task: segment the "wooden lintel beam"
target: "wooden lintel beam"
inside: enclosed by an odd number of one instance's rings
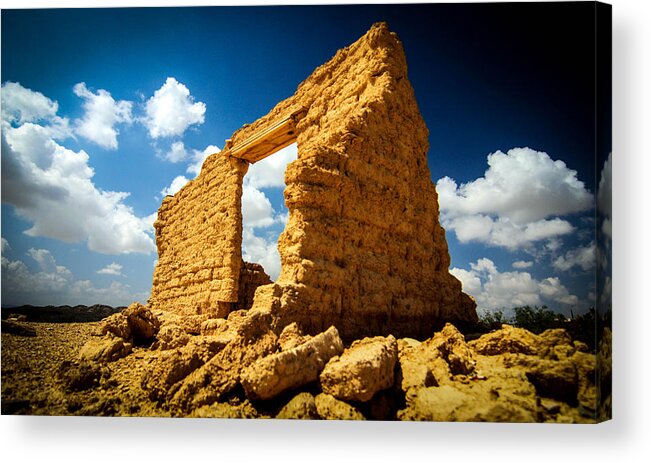
[[[228,154],[234,157],[244,159],[251,163],[259,161],[292,144],[296,139],[296,125],[299,119],[304,116],[307,111],[305,108],[301,107],[288,116],[267,128],[253,135],[239,144],[228,149]]]

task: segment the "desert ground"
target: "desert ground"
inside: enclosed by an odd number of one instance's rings
[[[181,317],[135,304],[100,321],[58,323],[29,321],[24,315],[10,315],[2,324],[2,414],[45,415],[325,419],[592,423],[609,414],[610,398],[598,406],[599,385],[604,375],[597,377],[598,366],[607,369],[608,335],[604,339],[598,357],[581,341],[574,341],[564,329],[547,330],[539,335],[507,325],[493,332],[465,337],[450,323],[426,340],[380,336],[343,343],[334,327],[314,336],[303,335],[294,324],[279,329],[273,327],[273,318],[257,312],[235,311],[224,320],[205,317]]]

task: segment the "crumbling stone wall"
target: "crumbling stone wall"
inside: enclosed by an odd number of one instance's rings
[[[242,180],[248,169],[248,163],[239,159],[213,154],[205,161],[200,175],[191,181],[174,196],[167,196],[160,207],[157,220],[154,225],[159,258],[154,272],[151,298],[149,302],[152,307],[187,315],[207,313],[216,316],[226,316],[232,305],[238,301],[239,277],[242,264],[241,248],[242,238],[242,215],[241,208]]]
[[[285,201],[290,213],[287,225],[279,240],[282,272],[275,284],[258,287],[251,310],[272,311],[279,326],[296,321],[305,332],[318,333],[335,324],[344,338],[393,333],[397,336],[430,337],[434,326],[443,321],[476,321],[475,302],[462,292],[460,282],[448,272],[450,261],[444,231],[440,225],[437,196],[427,164],[428,131],[418,109],[413,90],[407,78],[406,58],[401,43],[384,23],[373,25],[366,35],[350,46],[341,50],[300,85],[295,95],[281,102],[266,116],[234,133],[219,158],[232,160],[230,150],[303,107],[308,109],[296,127],[299,158],[288,166],[285,177]],[[210,202],[214,191],[202,190],[197,183],[174,202],[179,214],[184,215],[204,202]],[[221,300],[235,300],[233,293],[221,289],[225,278],[232,284],[234,267],[228,267],[232,272],[214,273],[213,280],[202,280],[201,285],[220,287]],[[204,252],[202,259],[220,261],[222,248],[212,246]],[[233,246],[241,242],[239,222],[234,228]],[[205,241],[194,233],[185,245],[192,246]],[[213,160],[202,172],[226,165]],[[175,292],[173,297],[186,298],[185,293]],[[165,275],[184,275],[183,269]],[[241,191],[234,186],[230,191],[239,195]]]

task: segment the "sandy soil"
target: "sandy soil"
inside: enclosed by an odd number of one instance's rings
[[[145,348],[135,347],[132,354],[103,368],[99,386],[85,391],[70,391],[61,376],[67,371],[65,361],[73,361],[77,358],[79,349],[92,337],[100,322],[76,323],[45,323],[21,322],[21,324],[33,328],[37,336],[21,336],[3,332],[1,337],[2,351],[2,414],[125,416],[169,416],[167,412],[157,408],[140,387],[140,380],[143,373],[143,366],[156,354]]]

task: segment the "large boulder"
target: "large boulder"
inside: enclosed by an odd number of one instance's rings
[[[556,329],[549,329],[541,333],[538,337],[539,343],[537,347],[538,355],[542,357],[549,358],[556,360],[562,360],[572,356],[576,349],[570,334],[564,329],[558,328]]]
[[[161,402],[167,399],[175,390],[175,386],[187,376],[205,363],[199,351],[192,346],[188,346],[183,348],[166,351],[162,353],[149,367],[141,379],[141,387],[148,392],[150,399]]]
[[[102,323],[100,329],[102,335],[111,334],[132,343],[142,343],[152,341],[160,329],[160,322],[150,309],[143,305],[138,303],[133,303],[121,312],[117,313],[106,318]]]
[[[322,419],[329,420],[365,420],[364,415],[356,408],[345,402],[339,400],[328,394],[320,393],[315,398],[315,402],[318,414]]]
[[[157,335],[156,341],[152,346],[153,349],[168,350],[182,347],[190,341],[190,337],[181,326],[174,324],[166,324],[161,327]]]
[[[285,351],[290,350],[302,344],[312,337],[308,335],[304,335],[297,324],[298,323],[293,322],[285,327],[282,331],[279,337],[278,341],[280,350]]]
[[[316,380],[319,374],[329,360],[343,351],[343,344],[335,327],[330,327],[328,330],[293,348],[261,359],[242,371],[241,382],[248,397],[252,399],[269,399],[289,389],[293,389]]]
[[[320,376],[321,387],[324,392],[342,400],[365,402],[370,400],[377,392],[392,387],[394,380],[394,370],[398,355],[396,339],[391,335],[387,337],[378,337],[366,338],[354,342],[341,356],[332,358],[325,367]]]
[[[319,419],[315,399],[313,395],[307,392],[303,392],[296,395],[282,408],[276,416],[279,419]]]
[[[240,383],[240,377],[242,370],[254,363],[258,359],[274,353],[277,349],[277,337],[273,331],[268,331],[251,337],[237,336],[229,342],[207,362],[190,374],[178,384],[169,400],[169,403],[175,414],[186,414],[190,411],[205,405],[211,405],[220,400]],[[244,328],[243,332],[251,334],[250,330],[255,331],[256,322],[251,320],[251,324],[243,324],[249,328]]]
[[[80,361],[97,362],[104,363],[114,361],[126,356],[131,353],[132,345],[121,338],[109,333],[102,338],[92,339],[85,344],[80,350],[79,357]]]
[[[474,372],[476,361],[472,349],[466,344],[464,336],[451,323],[446,323],[443,329],[439,332],[435,333],[431,339],[424,342],[423,349],[434,349],[438,351],[448,364],[453,375],[468,375]]]
[[[519,353],[529,355],[537,355],[540,340],[538,336],[524,329],[513,327],[509,325],[502,325],[501,329],[484,335],[468,344],[478,353],[482,355],[498,355],[508,353]]]

